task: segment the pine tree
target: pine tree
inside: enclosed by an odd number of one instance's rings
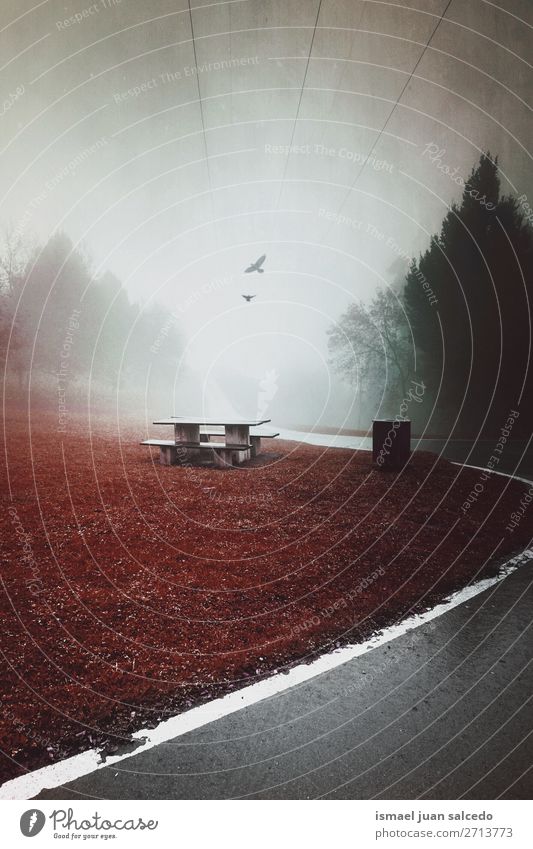
[[[432,238],[429,248],[409,269],[404,292],[406,307],[422,362],[422,370],[436,402],[436,412],[433,429],[455,430],[463,435],[474,436],[481,432],[498,432],[509,411],[518,408],[522,384],[531,387],[531,373],[527,371],[528,358],[530,306],[533,296],[532,260],[533,248],[533,233],[524,221],[515,199],[501,196],[497,161],[488,153],[482,155],[464,187],[461,203],[453,205],[444,219],[440,233]],[[420,282],[425,280],[436,299],[432,304]]]

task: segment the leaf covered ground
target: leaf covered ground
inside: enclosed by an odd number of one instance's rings
[[[61,435],[52,416],[20,414],[6,419],[2,523],[1,733],[2,780],[99,744],[109,753],[123,745],[133,731],[346,642],[359,641],[384,626],[430,606],[470,582],[494,573],[502,559],[529,544],[532,520],[526,515],[512,534],[506,527],[525,492],[524,484],[490,476],[472,502],[471,494],[480,484],[480,471],[462,469],[430,454],[416,453],[401,474],[373,470],[370,453],[271,441],[261,458],[233,470],[159,466],[157,454],[137,443],[149,433],[143,423],[75,419]],[[470,495],[471,507],[461,509]]]

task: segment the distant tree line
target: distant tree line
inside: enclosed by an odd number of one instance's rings
[[[426,251],[411,264],[406,277],[388,289],[380,290],[369,304],[353,303],[330,331],[330,357],[339,372],[354,382],[371,415],[394,416],[398,409],[398,399],[411,379],[424,382],[424,421],[419,407],[409,411],[419,426],[426,426],[429,431],[469,436],[498,433],[512,410],[521,412],[514,429],[515,435],[531,433],[533,408],[533,376],[531,362],[533,286],[533,229],[528,222],[525,207],[517,198],[501,194],[497,160],[484,153],[464,186],[461,202],[453,204],[444,218],[440,232],[432,237]]]
[[[84,392],[90,383],[91,393],[110,396],[117,391],[142,394],[149,365],[155,365],[150,374],[150,383],[171,389],[182,346],[180,335],[175,323],[168,321],[168,311],[157,304],[144,308],[132,302],[118,279],[109,271],[94,277],[88,261],[64,233],[55,234],[44,246],[25,244],[8,232],[0,249],[0,357],[13,393],[24,391],[31,380],[34,391],[46,390],[58,379],[70,382],[70,399],[77,387]]]

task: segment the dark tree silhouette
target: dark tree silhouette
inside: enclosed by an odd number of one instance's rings
[[[426,381],[437,404],[432,427],[475,437],[480,432],[497,433],[512,409],[522,411],[514,433],[527,431],[531,424],[531,404],[527,405],[532,389],[531,368],[529,362],[531,303],[533,299],[533,231],[525,222],[516,199],[501,195],[497,161],[487,153],[482,156],[466,182],[460,204],[453,204],[444,219],[440,233],[432,238],[429,248],[410,268],[405,285],[405,302]],[[428,291],[432,291],[435,301],[428,298]]]

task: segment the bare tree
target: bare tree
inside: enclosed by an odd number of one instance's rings
[[[7,225],[3,229],[0,247],[0,292],[4,294],[10,295],[14,294],[18,283],[23,277],[33,246],[27,242],[24,242],[22,238],[11,225]]]
[[[25,354],[26,344],[25,333],[19,307],[17,312],[18,302],[21,286],[24,280],[27,266],[32,247],[29,243],[23,241],[21,237],[12,226],[8,226],[4,228],[0,246],[0,360],[4,363],[8,361],[9,371],[17,375],[19,388],[23,389],[27,367]]]
[[[412,350],[410,330],[401,299],[392,289],[380,289],[369,304],[353,302],[329,332],[329,348],[332,362],[336,370],[355,385],[360,405],[383,394],[386,401],[392,408],[400,398],[407,396],[409,376],[412,371]]]

